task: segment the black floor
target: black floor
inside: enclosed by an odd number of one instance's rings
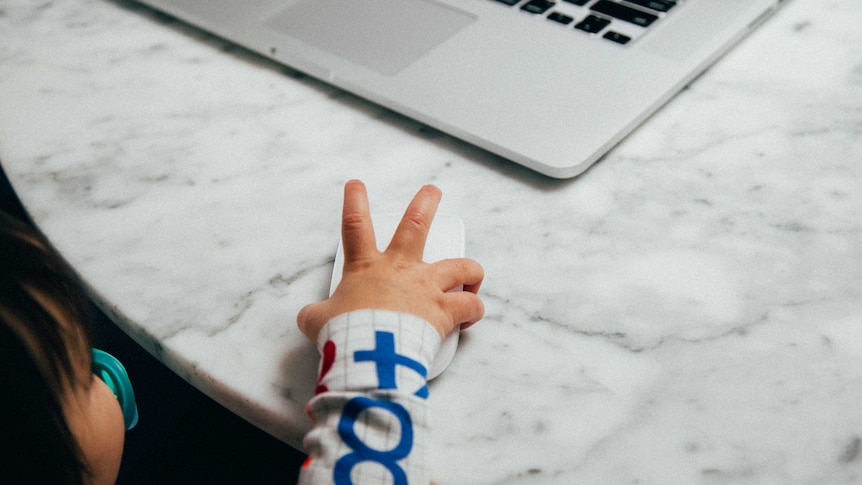
[[[127,433],[123,462],[118,485],[141,484],[246,484],[295,484],[304,455],[243,420],[202,394],[156,360],[129,338],[105,316],[98,311],[93,345],[115,355],[126,367],[134,386],[140,417],[138,425]],[[2,170],[0,170],[0,210],[27,219]]]
[[[295,484],[304,455],[246,422],[196,390],[144,351],[103,315],[97,323],[94,345],[116,356],[127,368],[135,390],[140,417],[139,425],[127,432],[123,463],[118,484],[174,484],[238,483],[245,484]]]

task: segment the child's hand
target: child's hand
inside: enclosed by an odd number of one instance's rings
[[[365,187],[360,181],[350,181],[345,185],[342,221],[342,237],[344,253],[344,269],[342,279],[333,294],[327,300],[304,307],[297,316],[298,328],[314,343],[322,327],[335,316],[355,310],[366,309],[390,310],[415,315],[429,322],[443,338],[458,325],[465,328],[481,319],[484,313],[484,306],[477,293],[484,276],[483,268],[475,261],[464,258],[445,260],[430,264],[421,261],[426,239],[442,195],[438,188],[430,185],[422,187],[410,203],[387,249],[382,254],[377,248]],[[464,291],[447,293],[447,291],[463,285]]]

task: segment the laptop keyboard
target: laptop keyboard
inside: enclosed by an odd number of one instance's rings
[[[626,0],[622,1],[604,0],[493,0],[530,15],[543,17],[551,23],[569,27],[584,33],[597,36],[617,44],[626,45],[635,40],[668,15],[682,0]]]

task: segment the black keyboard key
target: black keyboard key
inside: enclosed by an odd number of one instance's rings
[[[609,31],[603,35],[603,38],[624,45],[628,43],[632,39],[629,37],[614,31]]]
[[[662,12],[667,12],[676,5],[676,1],[668,0],[626,0],[630,3],[644,7],[655,11]]]
[[[558,12],[553,12],[547,16],[547,19],[566,25],[570,23],[574,20],[572,17],[562,14]]]
[[[589,0],[562,0],[565,2],[580,6],[582,6],[589,2]]]
[[[530,13],[537,14],[542,14],[555,5],[554,1],[548,0],[531,0],[521,7],[520,9]]]
[[[503,3],[507,5],[512,6],[518,3],[522,0],[497,0],[498,2]]]
[[[576,25],[575,24],[575,28],[591,33],[598,33],[612,22],[609,20],[592,15],[590,15],[581,22]]]
[[[602,0],[590,7],[593,11],[604,14],[623,21],[629,22],[642,27],[646,27],[652,24],[658,17],[654,15],[607,0]]]

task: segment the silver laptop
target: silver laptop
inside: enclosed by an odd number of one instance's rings
[[[551,177],[568,179],[584,171],[770,14],[782,0],[138,0],[242,46]]]

